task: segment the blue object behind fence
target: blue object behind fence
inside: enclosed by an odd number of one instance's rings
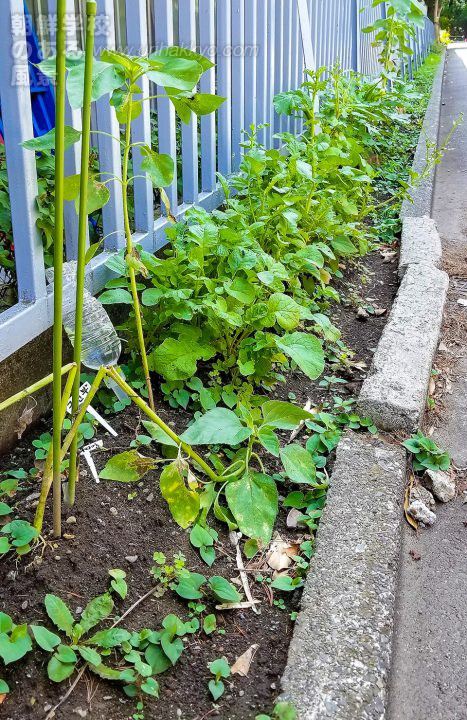
[[[26,38],[29,55],[29,65],[30,85],[32,112],[34,135],[39,137],[51,130],[55,124],[55,101],[53,88],[48,79],[34,64],[38,63],[42,60],[39,42],[35,31],[32,19],[25,1],[24,5]],[[3,138],[4,135],[3,124],[1,114],[1,100],[0,103],[0,133]]]

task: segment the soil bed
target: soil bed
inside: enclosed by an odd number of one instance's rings
[[[124,603],[116,603],[116,614],[121,613],[151,588],[150,570],[154,551],[162,551],[170,562],[174,553],[181,552],[186,556],[188,569],[208,575],[221,575],[229,579],[238,577],[235,555],[224,526],[218,527],[217,560],[209,570],[189,542],[189,534],[175,524],[158,489],[158,470],[147,475],[137,487],[104,481],[98,486],[83,472],[76,506],[64,515],[64,532],[73,536],[57,543],[48,541],[41,557],[41,548],[16,564],[10,560],[2,562],[0,568],[0,609],[11,615],[16,622],[47,622],[43,607],[44,594],[51,592],[62,597],[76,614],[90,599],[107,589],[109,568],[123,568],[127,573],[129,595]],[[202,632],[187,636],[185,650],[175,668],[157,677],[160,684],[160,700],[145,700],[145,718],[157,720],[200,720],[217,716],[225,720],[253,720],[258,713],[271,711],[279,691],[293,625],[289,614],[299,608],[300,594],[275,593],[275,599],[283,598],[285,610],[273,605],[270,587],[254,580],[260,560],[255,557],[248,567],[253,594],[261,603],[261,615],[255,615],[251,609],[216,613],[219,627],[224,633],[207,636]],[[363,304],[388,309],[386,314],[359,320],[353,304],[343,304],[334,310],[333,319],[342,332],[342,339],[355,353],[354,361],[366,364],[351,371],[336,371],[348,382],[327,390],[298,373],[289,375],[286,383],[278,387],[271,397],[287,400],[292,392],[301,406],[310,398],[316,406],[335,395],[347,398],[356,396],[380,336],[397,289],[397,258],[387,263],[378,251],[365,258],[359,267],[345,273],[345,282],[339,291],[347,294],[350,286],[363,300]],[[47,654],[36,650],[3,675],[12,690],[0,707],[0,717],[13,720],[43,719],[69,687],[68,682],[56,686],[46,678]],[[126,697],[121,688],[86,674],[71,696],[56,712],[56,720],[84,717],[97,720],[128,720],[134,712],[134,701]],[[188,620],[187,604],[169,590],[162,598],[152,598],[141,604],[122,624],[128,629],[159,628],[162,618],[172,612]],[[260,644],[247,677],[233,676],[226,681],[226,692],[217,705],[212,702],[207,686],[210,676],[207,666],[214,659],[225,656],[230,665],[254,643]],[[140,416],[134,407],[110,420],[120,436],[114,440],[105,435],[105,452],[95,456],[98,471],[112,454],[126,450],[138,431]],[[0,459],[0,470],[32,467],[34,461],[30,441],[51,427],[49,418],[23,438],[11,455]],[[185,428],[190,416],[160,403],[162,417],[178,430]],[[39,488],[31,484],[17,497],[20,516],[32,520],[34,509],[26,498]],[[276,528],[285,539],[295,540],[304,536],[303,531],[286,529],[287,509],[281,509]],[[150,446],[142,449],[145,455],[155,454],[157,449]],[[68,516],[76,517],[76,524],[65,524]],[[134,491],[138,494],[131,501],[127,495]],[[214,611],[214,606],[209,604],[205,613]],[[138,556],[133,563],[124,558]]]

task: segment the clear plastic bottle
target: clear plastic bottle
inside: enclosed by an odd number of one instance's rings
[[[112,366],[117,365],[121,352],[121,342],[109,317],[102,304],[92,296],[89,290],[85,288],[83,302],[82,355],[82,364],[89,369],[97,370],[102,366]],[[64,285],[63,300],[63,326],[72,345],[74,348],[75,327],[76,272],[77,268],[77,261],[71,261],[63,264],[63,281]],[[54,271],[52,267],[46,271],[47,281],[53,286]]]

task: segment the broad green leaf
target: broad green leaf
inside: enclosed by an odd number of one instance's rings
[[[73,616],[68,608],[61,598],[52,594],[47,594],[44,601],[47,613],[52,622],[69,637],[71,637],[74,623]]]
[[[99,631],[90,638],[86,640],[86,643],[92,645],[96,645],[105,649],[109,648],[118,647],[121,643],[130,641],[131,634],[126,630],[122,628],[111,628],[111,629]]]
[[[106,464],[98,476],[102,479],[126,483],[136,482],[142,479],[147,473],[155,468],[157,463],[153,459],[142,456],[135,450],[130,450],[112,457]]]
[[[97,624],[108,617],[111,614],[114,604],[109,592],[102,595],[92,599],[85,608],[81,616],[80,623],[84,635]]]
[[[38,151],[37,152],[55,150],[55,128],[54,128],[45,134],[30,140],[25,141],[21,144],[26,149]],[[81,136],[81,132],[69,126],[65,126],[65,149],[67,149],[80,140]]]
[[[54,682],[58,683],[62,682],[72,675],[75,670],[75,663],[63,663],[54,655],[50,660],[47,666],[47,671],[49,679]]]
[[[313,380],[318,378],[324,370],[325,364],[325,357],[321,341],[316,337],[307,333],[297,332],[276,339],[276,346],[296,363],[303,373]]]
[[[141,685],[141,690],[146,694],[150,696],[158,698],[159,696],[159,683],[155,679],[151,677],[147,677]]]
[[[263,447],[269,452],[276,457],[279,457],[280,447],[278,438],[276,434],[271,427],[267,426],[262,426],[258,431],[257,435],[258,439]]]
[[[194,573],[190,572],[188,576],[182,576],[174,589],[177,594],[184,599],[189,600],[197,600],[203,598],[203,593],[200,589],[206,581],[206,577],[198,573]]]
[[[78,659],[76,654],[72,648],[66,645],[60,644],[57,649],[55,655],[60,662],[67,663],[76,663]]]
[[[211,546],[214,544],[214,540],[211,534],[204,528],[200,525],[195,525],[191,531],[190,536],[190,541],[193,546],[197,548],[201,548],[203,546]]]
[[[213,565],[216,559],[216,552],[213,546],[202,546],[199,550],[202,560],[210,567]]]
[[[259,552],[259,548],[258,541],[254,539],[248,539],[244,544],[243,550],[245,555],[248,560],[252,559]]]
[[[177,637],[173,639],[169,632],[163,632],[161,636],[161,645],[164,652],[169,659],[173,666],[175,665],[180,657],[184,649],[184,645],[182,639]]]
[[[109,569],[109,575],[113,578],[111,582],[111,587],[122,599],[126,598],[128,591],[128,587],[126,581],[125,582],[126,574],[124,570],[118,569]]]
[[[42,626],[30,625],[30,628],[33,634],[35,641],[44,651],[51,652],[60,644],[61,640],[59,636],[53,633],[46,628]]]
[[[113,681],[120,681],[128,683],[134,682],[136,678],[134,671],[130,669],[120,670],[116,670],[107,666],[102,664],[96,666],[91,664],[90,668],[94,673],[103,679]]]
[[[5,613],[1,612],[0,613],[0,633],[9,633],[13,628],[13,623],[11,617]]]
[[[10,515],[12,512],[12,508],[7,504],[3,502],[0,502],[0,517]]]
[[[31,639],[28,634],[26,625],[15,627],[15,629],[9,637],[6,633],[0,633],[0,655],[5,665],[15,662],[25,656],[32,648],[32,644]]]
[[[13,521],[3,526],[0,531],[5,534],[10,534],[12,538],[11,545],[18,548],[28,545],[33,540],[37,538],[39,533],[28,521],[22,520],[13,520]]]
[[[214,576],[209,578],[208,583],[211,591],[218,600],[223,603],[232,603],[241,601],[242,597],[231,582],[220,576]]]
[[[353,244],[348,238],[344,236],[339,236],[341,237],[336,237],[331,240],[331,245],[334,251],[341,255],[345,256],[354,255],[357,253],[357,248]]]
[[[226,678],[230,677],[231,673],[230,667],[225,658],[219,658],[208,664],[210,672],[218,678]]]
[[[191,445],[227,445],[234,446],[239,444],[248,438],[252,433],[251,429],[244,426],[236,414],[231,410],[224,408],[215,408],[206,413],[195,421],[181,436],[182,440]]]
[[[196,86],[203,71],[202,67],[196,59],[186,58],[161,52],[157,52],[150,55],[148,59],[148,65],[149,69],[147,73],[148,78],[155,83],[165,88],[169,88],[171,93],[176,93],[179,91],[191,92]]]
[[[291,592],[304,585],[302,578],[293,579],[289,576],[285,575],[280,575],[271,583],[271,587],[285,592]]]
[[[219,681],[213,679],[209,681],[208,686],[210,692],[214,700],[217,701],[223,694],[225,690],[225,687],[223,682],[219,680]]]
[[[127,290],[122,288],[117,288],[104,291],[99,297],[100,302],[104,305],[123,304],[132,305],[133,301],[131,293]]]
[[[294,299],[282,293],[275,293],[269,298],[268,305],[269,312],[274,316],[276,321],[279,326],[288,331],[293,330],[299,324],[301,316],[301,309]]]
[[[167,466],[163,471],[160,477],[160,486],[162,495],[169,505],[169,508],[174,519],[180,527],[185,529],[195,521],[200,509],[200,498],[199,494],[187,488],[185,481],[180,468],[180,463],[176,461]]]
[[[204,72],[214,67],[214,63],[203,55],[195,52],[187,48],[179,46],[171,45],[158,51],[158,52],[149,57],[159,61],[163,58],[170,57],[187,59],[198,63],[201,67],[203,72]]]
[[[245,305],[250,305],[256,299],[256,290],[254,286],[245,279],[238,277],[226,284],[225,287],[226,292],[241,303]]]
[[[96,175],[90,175],[88,180],[87,191],[87,214],[89,215],[106,205],[110,198],[110,191],[106,185],[98,180]],[[80,174],[75,174],[64,178],[64,198],[68,201],[75,201],[75,206],[77,213],[79,210],[80,182]]]
[[[183,339],[168,338],[148,356],[150,369],[154,370],[170,381],[179,380],[184,380],[193,377],[196,373],[198,360],[210,360],[216,353],[215,349],[207,345]]]
[[[114,90],[122,85],[123,79],[123,74],[118,68],[111,64],[94,59],[92,73],[92,89],[91,93],[92,101],[96,101],[105,95],[110,95]],[[84,83],[84,56],[83,62],[71,68],[68,74],[67,81],[67,92],[70,105],[75,109],[83,107]]]
[[[11,546],[7,537],[0,537],[0,556],[6,554],[11,548]]]
[[[10,689],[7,683],[2,679],[0,679],[0,695],[4,695],[9,693],[10,691]]]
[[[215,95],[197,93],[193,95],[174,95],[170,92],[169,97],[173,104],[178,115],[184,123],[188,123],[192,112],[197,116],[207,115],[218,109],[226,98]]]
[[[159,427],[156,423],[149,421],[143,421],[143,425],[153,440],[163,445],[178,447],[178,444],[170,437],[165,433],[163,429]]]
[[[290,403],[282,401],[267,401],[262,404],[263,426],[284,430],[292,430],[296,428],[302,420],[310,420],[314,419],[314,413],[310,412]]]
[[[286,474],[293,482],[307,484],[313,484],[316,477],[316,469],[312,458],[309,452],[304,448],[297,444],[289,444],[281,450],[280,455],[284,468]]]
[[[265,474],[249,471],[240,480],[229,482],[226,487],[225,493],[229,507],[242,533],[250,537],[262,541],[265,545],[269,542],[272,536],[273,529],[278,510],[278,492],[274,480]]]
[[[203,631],[208,635],[212,634],[215,630],[217,626],[217,620],[215,614],[209,614],[204,618],[203,623]]]
[[[173,665],[160,646],[151,643],[145,651],[145,659],[152,669],[152,673],[156,675],[164,673]]]
[[[83,646],[78,646],[78,651],[81,656],[84,660],[92,665],[101,665],[102,659],[100,655],[97,651],[92,648]]]
[[[147,146],[140,146],[140,151],[143,157],[140,167],[143,171],[147,173],[153,185],[158,188],[166,187],[172,184],[174,174],[174,162],[171,156],[166,154],[157,153]]]

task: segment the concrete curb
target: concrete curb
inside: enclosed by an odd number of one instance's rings
[[[388,321],[375,353],[370,373],[364,381],[357,406],[359,412],[365,416],[370,416],[381,430],[410,434],[419,424],[425,408],[427,389],[438,340],[449,282],[448,275],[431,265],[416,264],[408,266]]]
[[[402,447],[371,436],[347,432],[339,445],[327,505],[320,525],[315,556],[312,561],[303,596],[301,612],[296,623],[287,666],[282,682],[285,698],[295,705],[300,720],[378,720],[384,715],[387,682],[390,665],[392,633],[403,499],[406,470],[406,455]]]
[[[386,713],[403,511],[403,495],[406,471],[406,454],[401,446],[392,445],[386,440],[348,432],[339,444],[326,508],[320,523],[315,555],[311,564],[282,682],[283,699],[291,701],[298,710],[298,720],[384,720]],[[425,407],[427,388],[440,330],[449,281],[448,275],[437,268],[441,257],[439,238],[435,224],[430,220],[435,170],[415,192],[414,203],[404,203],[401,212],[404,228],[399,272],[403,282],[375,355],[371,373],[364,383],[359,401],[359,412],[370,416],[381,429],[409,433],[418,425]],[[438,142],[441,98],[445,60],[443,56],[435,81],[413,165],[414,170],[420,171],[424,164],[426,141]]]
[[[400,251],[399,270],[399,278],[402,280],[407,269],[411,265],[429,265],[440,268],[442,259],[442,245],[435,221],[427,216],[421,217],[416,217],[406,216],[403,221]]]
[[[415,155],[412,169],[420,174],[426,163],[426,142],[437,144],[439,136],[441,100],[446,57],[446,53],[444,49],[442,58],[434,80],[431,98],[426,111],[425,117]],[[412,198],[412,202],[404,201],[401,210],[401,218],[431,216],[435,171],[435,166],[430,173],[416,190]]]

